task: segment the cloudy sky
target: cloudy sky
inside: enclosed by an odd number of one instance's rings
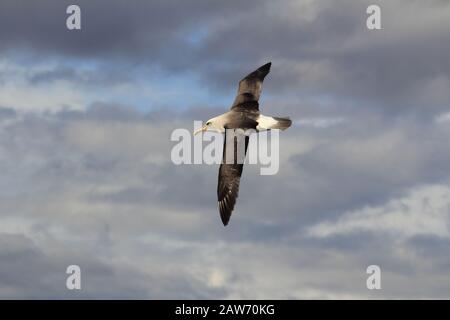
[[[205,0],[131,1],[1,0],[0,13],[0,298],[218,298],[291,299],[318,298],[450,298],[450,46],[450,2],[443,0],[351,0],[215,1]],[[259,165],[248,165],[244,170],[239,200],[229,225],[224,229],[219,217],[216,200],[217,165],[174,165],[170,159],[172,131],[177,128],[192,129],[193,121],[207,119],[230,108],[239,78],[270,60],[273,68],[265,82],[261,101],[263,113],[291,117],[295,124],[281,135],[279,174],[272,176],[259,176]],[[66,290],[66,268],[73,263],[82,267],[82,291]],[[66,6],[75,3],[81,7],[82,31],[66,30]],[[371,3],[381,6],[382,30],[369,31],[366,27],[366,9]],[[366,268],[374,263],[382,269],[382,290],[366,289]]]

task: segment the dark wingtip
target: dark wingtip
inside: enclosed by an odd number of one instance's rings
[[[271,62],[269,62],[265,64],[264,65],[257,69],[257,71],[260,75],[261,76],[264,78],[270,71],[271,66]]]
[[[231,215],[232,214],[227,214],[226,210],[227,210],[224,206],[224,204],[219,201],[218,204],[220,216],[222,222],[224,226],[228,226],[227,225],[230,219]]]
[[[246,76],[244,79],[253,78],[257,78],[261,80],[263,80],[267,75],[270,71],[271,66],[271,62],[268,62]]]
[[[265,64],[259,68],[259,70],[265,72],[269,72],[271,67],[271,64],[273,63],[269,62]]]
[[[221,214],[221,219],[224,226],[227,226],[229,222],[229,216],[228,218],[223,214]]]

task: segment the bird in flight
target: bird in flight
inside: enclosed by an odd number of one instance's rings
[[[289,118],[272,117],[262,115],[259,110],[259,98],[261,93],[262,85],[264,79],[270,71],[271,61],[248,75],[240,81],[236,97],[229,111],[223,114],[208,120],[204,126],[194,132],[194,135],[200,132],[207,131],[212,131],[225,132],[232,129],[236,134],[231,139],[227,139],[228,135],[225,135],[224,148],[222,162],[219,169],[217,194],[218,198],[218,206],[222,222],[225,226],[228,224],[238,196],[240,179],[242,172],[249,139],[248,135],[241,133],[249,130],[260,131],[275,129],[285,130],[290,127],[292,122]],[[238,150],[244,150],[239,157]],[[227,150],[232,150],[233,154],[229,152],[227,158]],[[238,144],[244,142],[241,149]],[[232,157],[231,161],[228,160]]]

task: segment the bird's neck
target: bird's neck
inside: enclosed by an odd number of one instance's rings
[[[213,117],[213,121],[214,129],[220,132],[225,132],[225,125],[227,121],[227,117],[226,114],[223,114],[218,116],[214,118]]]

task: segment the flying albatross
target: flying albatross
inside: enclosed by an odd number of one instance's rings
[[[262,115],[259,110],[259,99],[263,81],[270,70],[271,62],[269,62],[248,75],[240,81],[236,97],[229,111],[223,114],[208,120],[204,126],[193,133],[195,134],[208,130],[212,131],[225,132],[226,129],[241,129],[244,131],[251,129],[257,131],[276,129],[284,130],[290,127],[292,122],[289,118],[272,117]],[[234,153],[233,161],[226,161],[226,150],[229,150],[226,139],[227,135],[225,135],[223,158],[219,170],[217,194],[218,196],[218,206],[222,222],[225,227],[228,223],[235,205],[238,195],[240,179],[243,168],[243,161],[237,160],[237,152],[238,148],[235,143],[238,141],[235,137],[232,142]],[[243,154],[244,160],[247,149],[249,139],[248,135],[245,135],[245,146]]]

